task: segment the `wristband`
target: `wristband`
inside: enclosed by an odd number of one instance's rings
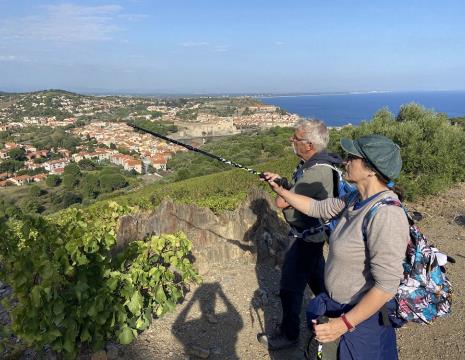
[[[355,330],[355,328],[348,320],[345,315],[346,314],[342,314],[341,317],[342,321],[344,322],[346,326],[348,331],[351,332]]]

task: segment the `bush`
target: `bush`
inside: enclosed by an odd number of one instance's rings
[[[333,149],[341,150],[335,140],[343,136],[354,138],[372,133],[384,135],[390,138],[400,146],[403,165],[401,176],[397,181],[405,191],[406,199],[413,200],[419,196],[435,194],[456,182],[465,180],[465,159],[463,155],[465,148],[465,132],[461,127],[451,126],[446,116],[427,109],[417,104],[403,105],[396,118],[385,109],[376,113],[371,121],[362,123],[359,127],[346,127],[332,141]]]
[[[81,172],[79,166],[75,163],[71,163],[67,165],[66,165],[64,169],[63,175],[69,175],[73,177],[79,177],[81,176]]]
[[[105,175],[101,175],[99,179],[100,183],[100,188],[102,192],[111,192],[114,190],[126,187],[128,183],[124,177],[122,175],[118,174],[103,174]]]
[[[98,176],[93,174],[86,174],[84,178],[82,179],[81,184],[81,188],[83,196],[87,198],[91,198],[94,199],[99,193],[100,189],[99,187],[100,185]]]
[[[62,197],[62,207],[65,208],[77,203],[80,203],[82,200],[80,196],[72,192],[65,192]]]
[[[61,177],[58,175],[49,175],[46,179],[45,181],[47,186],[50,187],[56,187],[60,185],[62,180],[61,181]]]
[[[122,344],[128,344],[137,336],[138,332],[147,328],[153,315],[158,317],[171,310],[183,295],[183,288],[187,282],[199,279],[188,258],[192,245],[183,234],[153,236],[145,241],[133,241],[124,251],[112,259],[110,252],[116,241],[118,218],[132,210],[112,202],[93,210],[68,209],[55,217],[23,217],[17,220],[0,223],[0,231],[4,240],[0,243],[0,278],[11,286],[17,302],[11,309],[13,332],[27,344],[40,348],[47,344],[55,351],[62,353],[65,359],[75,358],[80,343],[90,344],[95,350],[102,349],[107,340],[116,339]]]
[[[92,160],[88,159],[83,159],[78,162],[79,169],[89,171],[95,170],[97,166]]]

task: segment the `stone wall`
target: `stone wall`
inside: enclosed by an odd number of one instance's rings
[[[283,220],[278,216],[279,212],[274,206],[274,202],[268,194],[261,190],[252,189],[247,198],[236,210],[219,215],[214,214],[211,210],[191,205],[178,204],[169,199],[164,200],[156,210],[151,213],[140,213],[123,217],[120,221],[118,236],[118,248],[124,247],[129,241],[142,239],[150,234],[172,233],[179,231],[183,231],[193,243],[193,254],[196,260],[196,266],[201,274],[207,272],[210,266],[219,265],[228,261],[251,262],[273,261],[277,263],[281,261],[282,255],[287,244],[287,227]]]

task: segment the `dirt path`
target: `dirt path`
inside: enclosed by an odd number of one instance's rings
[[[214,360],[239,359],[261,359],[288,360],[300,358],[300,349],[270,353],[257,342],[256,335],[264,329],[271,330],[280,319],[280,306],[278,294],[279,278],[280,274],[278,269],[269,264],[259,266],[229,263],[220,268],[213,268],[205,275],[203,284],[193,289],[176,311],[157,321],[132,344],[124,349],[119,358],[138,360],[143,359],[191,359],[206,358]],[[456,259],[456,264],[448,266],[448,273],[454,288],[453,314],[446,319],[440,320],[429,326],[410,324],[397,331],[400,359],[411,360],[420,358],[437,359],[465,359],[465,326],[462,320],[465,316],[464,292],[465,286],[465,184],[459,184],[441,196],[428,198],[414,204],[409,204],[409,209],[421,212],[424,216],[419,225],[431,242]],[[306,338],[304,322],[302,339]],[[302,350],[304,340],[299,346]]]

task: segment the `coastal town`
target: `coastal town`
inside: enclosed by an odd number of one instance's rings
[[[0,95],[0,170],[0,187],[12,186],[23,186],[30,183],[43,181],[50,175],[62,175],[66,166],[72,162],[77,163],[85,159],[100,163],[106,163],[118,166],[137,175],[154,174],[163,175],[167,170],[167,162],[177,153],[186,151],[184,148],[171,144],[147,134],[137,133],[125,123],[128,121],[143,121],[162,126],[170,125],[170,134],[174,139],[195,140],[200,144],[210,137],[221,137],[239,134],[243,131],[291,126],[299,119],[298,115],[289,114],[273,105],[266,105],[254,99],[246,98],[215,98],[165,99],[107,96],[109,97],[83,96],[62,91],[46,91],[34,93]],[[38,128],[54,130],[61,127],[68,135],[82,140],[83,144],[91,140],[92,146],[80,145],[69,147],[54,147],[38,148],[33,141],[18,141],[22,132],[33,132]],[[7,166],[12,154],[19,151],[23,154],[22,164],[12,169]]]

